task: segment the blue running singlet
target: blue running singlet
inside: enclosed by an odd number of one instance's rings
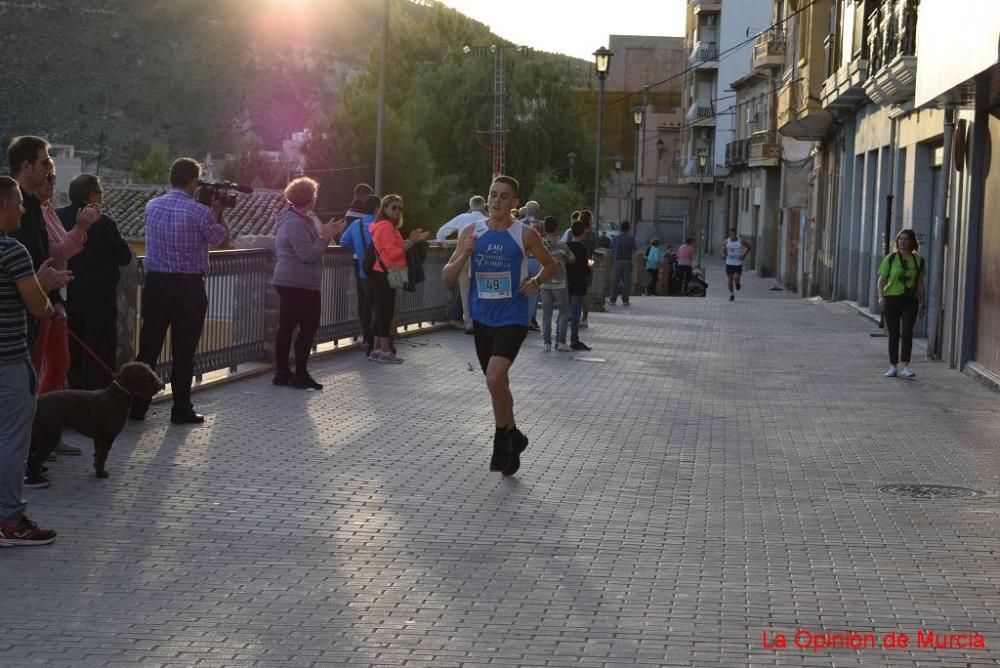
[[[529,326],[529,299],[520,293],[519,289],[527,274],[527,263],[523,245],[523,224],[516,220],[507,230],[497,231],[490,229],[487,219],[476,223],[475,230],[477,240],[470,262],[470,273],[469,308],[472,319],[486,326],[495,327],[510,325]]]

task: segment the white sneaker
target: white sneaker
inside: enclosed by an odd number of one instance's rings
[[[905,366],[899,371],[898,376],[906,378],[911,378],[915,376],[915,372],[908,366]]]
[[[896,377],[897,375],[897,369],[896,365],[890,365],[889,368],[885,374],[885,377]]]
[[[563,352],[566,352],[570,350],[569,346],[567,344],[563,343],[556,343],[555,346],[555,350]]]
[[[551,352],[552,348],[551,343],[544,343],[542,348],[543,352]]]

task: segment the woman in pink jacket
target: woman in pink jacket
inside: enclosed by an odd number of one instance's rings
[[[32,355],[33,366],[39,375],[39,394],[64,389],[70,363],[70,356],[68,344],[68,332],[65,311],[40,323]],[[55,182],[55,174],[50,174],[45,184],[34,194],[40,202],[49,240],[49,254],[54,268],[65,271],[69,259],[80,252],[86,242],[88,229],[100,218],[100,210],[95,204],[81,209],[76,226],[68,233],[51,205]]]
[[[404,362],[391,351],[391,325],[393,318],[396,295],[396,290],[389,285],[388,270],[407,268],[406,251],[413,245],[427,239],[429,232],[422,229],[414,230],[405,243],[399,230],[403,223],[403,201],[399,195],[391,194],[383,198],[373,223],[369,226],[376,255],[372,269],[368,274],[373,297],[372,324],[374,347],[369,359],[377,362],[398,364]]]

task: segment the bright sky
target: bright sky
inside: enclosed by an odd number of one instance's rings
[[[600,46],[607,46],[609,34],[635,35],[684,36],[685,0],[441,0],[447,5],[487,25],[496,34],[516,44],[591,60],[593,52]]]

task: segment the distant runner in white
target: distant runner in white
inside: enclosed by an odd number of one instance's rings
[[[728,237],[722,247],[720,255],[725,261],[725,266],[730,294],[729,301],[735,301],[734,286],[736,291],[741,290],[741,276],[743,269],[743,260],[751,250],[751,245],[739,236],[735,228],[731,228]]]

